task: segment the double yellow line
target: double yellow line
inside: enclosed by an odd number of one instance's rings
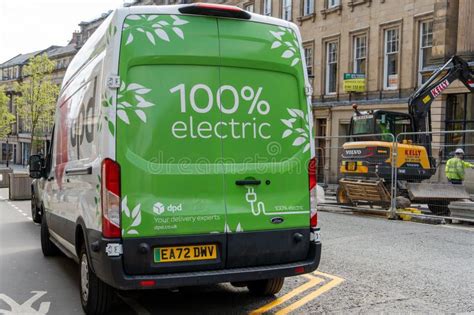
[[[298,295],[312,288],[325,281],[324,277],[330,279],[330,281],[309,294],[305,295],[300,299],[293,303],[281,309],[274,314],[279,315],[285,315],[297,309],[343,282],[345,280],[336,276],[317,271],[312,274],[321,277],[316,277],[311,274],[302,275],[309,280],[309,281],[291,291],[279,298],[251,312],[250,315],[262,314],[271,310]]]

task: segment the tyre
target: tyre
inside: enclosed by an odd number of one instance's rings
[[[448,207],[449,203],[448,201],[431,201],[428,205],[429,210],[434,214],[440,216],[450,216],[450,211]]]
[[[346,191],[342,185],[339,185],[336,192],[336,199],[338,204],[352,205],[352,203],[348,196]]]
[[[251,293],[258,296],[268,296],[276,294],[280,291],[284,283],[284,278],[276,278],[274,279],[270,279],[253,281],[248,284],[248,288],[250,292]]]
[[[36,198],[34,194],[32,195],[31,204],[31,215],[33,222],[38,223],[42,223],[41,215],[40,214],[40,210],[36,205]]]
[[[40,235],[41,239],[41,247],[43,254],[45,257],[58,255],[60,251],[57,247],[50,239],[49,229],[47,225],[46,219],[43,215],[43,217],[41,221],[41,231]]]
[[[97,277],[90,268],[87,253],[84,245],[82,245],[80,253],[79,269],[80,277],[80,296],[82,308],[87,315],[97,315],[106,313],[110,309],[114,296],[114,292],[112,288]]]

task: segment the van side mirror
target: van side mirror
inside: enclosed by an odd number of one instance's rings
[[[42,156],[38,155],[31,155],[29,159],[29,174],[31,178],[41,178],[43,175],[44,170],[43,172],[44,159]]]

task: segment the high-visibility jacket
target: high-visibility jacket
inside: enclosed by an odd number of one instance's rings
[[[474,165],[468,162],[466,162],[457,157],[453,157],[447,161],[445,170],[446,176],[449,180],[464,180],[465,174],[465,168],[470,168],[474,166]]]

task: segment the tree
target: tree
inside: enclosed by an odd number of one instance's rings
[[[9,98],[6,95],[3,89],[3,88],[0,87],[0,139],[2,139],[6,138],[11,131],[11,126],[15,121],[15,116],[9,112],[8,105]]]
[[[31,130],[31,143],[30,154],[35,154],[37,151],[37,144],[36,139],[39,127],[46,127],[51,125],[53,121],[55,106],[59,91],[59,87],[51,81],[51,74],[55,67],[54,62],[49,59],[45,53],[30,59],[29,64],[24,67],[24,81],[20,83],[15,83],[15,90],[21,95],[16,98],[17,111],[24,124]]]

